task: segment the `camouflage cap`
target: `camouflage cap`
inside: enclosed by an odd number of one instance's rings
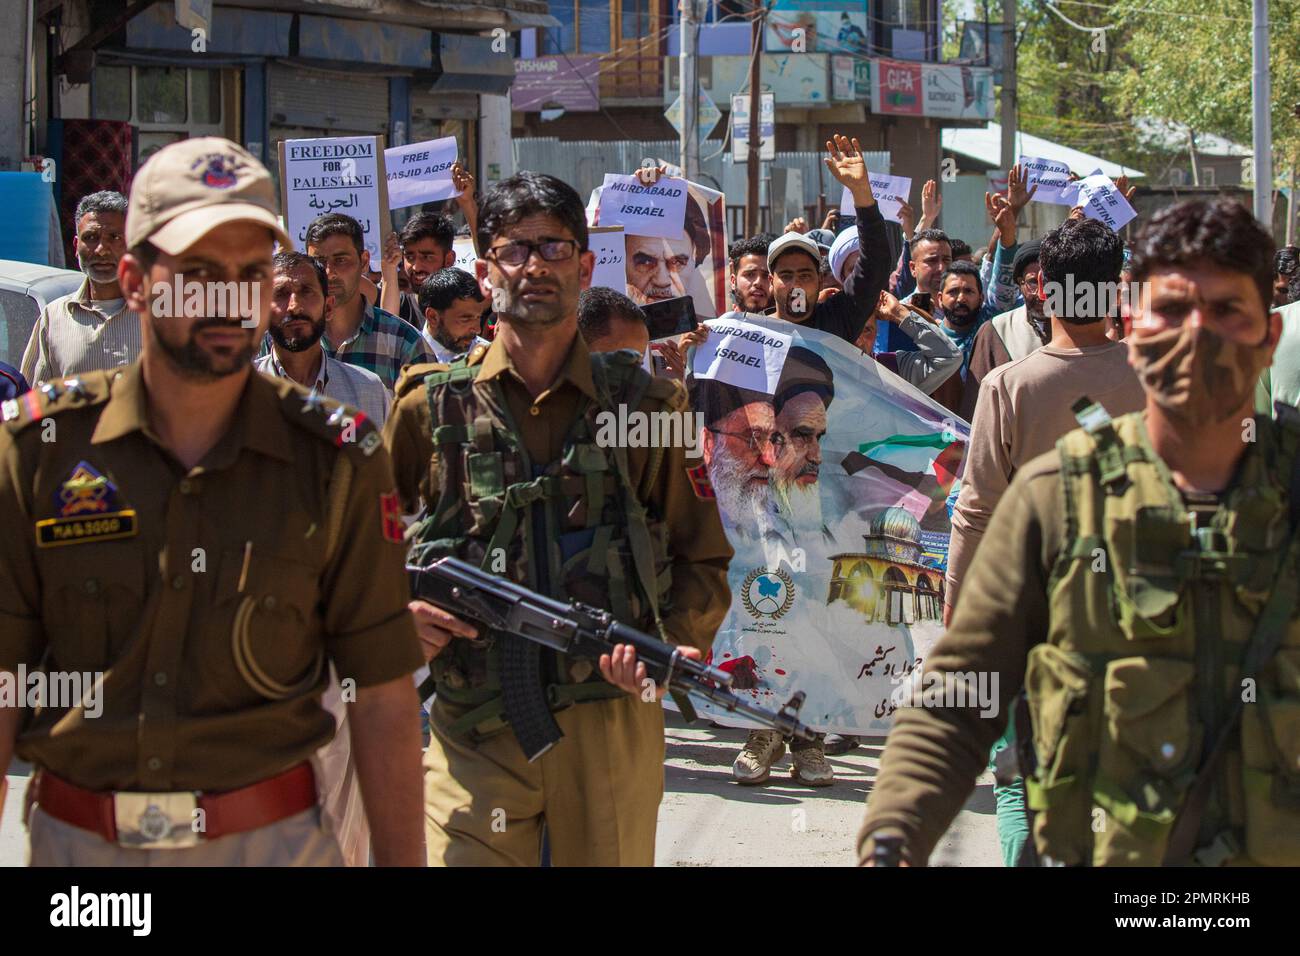
[[[131,248],[147,240],[164,252],[175,256],[192,246],[213,229],[230,222],[245,221],[264,224],[283,247],[293,247],[278,218],[276,189],[268,170],[241,146],[218,136],[186,139],[166,146],[149,158],[132,180],[126,223],[127,246]]]

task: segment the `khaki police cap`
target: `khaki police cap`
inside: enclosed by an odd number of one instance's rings
[[[283,247],[293,247],[277,216],[277,195],[271,176],[263,165],[239,145],[220,137],[192,138],[166,146],[149,158],[132,180],[126,222],[127,245],[131,248],[147,240],[164,252],[173,256],[185,251],[218,226],[237,221],[255,222],[266,226]]]

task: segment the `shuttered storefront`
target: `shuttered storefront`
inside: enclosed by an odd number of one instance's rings
[[[389,121],[389,79],[384,76],[368,76],[272,63],[269,71],[268,116],[272,143],[287,138],[385,134]]]

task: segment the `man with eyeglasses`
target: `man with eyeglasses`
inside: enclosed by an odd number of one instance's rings
[[[825,359],[812,350],[798,345],[789,351],[772,402],[774,428],[783,441],[776,447],[768,482],[786,540],[808,552],[807,567],[822,566],[826,556],[834,549],[834,538],[823,523],[819,479],[822,465],[821,442],[827,430],[828,408],[834,396],[833,374]],[[758,785],[768,780],[772,766],[782,757],[787,743],[777,730],[752,730],[732,766],[733,779],[743,785]],[[797,783],[812,787],[830,786],[834,780],[834,770],[825,758],[825,735],[818,735],[817,740],[789,740],[792,761],[791,778]],[[776,552],[776,564],[769,558],[769,570],[778,570],[781,551]],[[792,674],[797,683],[801,675]]]
[[[578,302],[595,269],[582,202],[572,188],[554,177],[524,171],[491,187],[480,205],[478,279],[501,319],[494,342],[448,365],[426,364],[406,369],[385,431],[404,509],[423,512],[408,561],[421,565],[452,554],[557,598],[576,600],[607,609],[620,621],[680,645],[685,656],[697,658],[708,648],[730,602],[725,574],[731,555],[707,473],[683,448],[629,445],[635,431],[602,445],[596,417],[625,405],[624,415],[660,416],[687,411],[681,384],[649,375],[630,352],[590,353],[578,330]],[[428,602],[411,602],[437,691],[430,715],[432,737],[425,759],[425,817],[429,863],[437,865],[539,865],[544,828],[553,865],[653,865],[657,815],[663,789],[664,731],[660,696],[630,647],[620,646],[597,662],[569,658],[503,633],[478,634],[473,626]],[[510,730],[511,713],[506,697],[535,690],[538,673],[563,738],[542,753],[526,754]]]
[[[778,522],[770,484],[771,471],[784,451],[786,439],[777,429],[771,395],[708,379],[696,379],[692,381],[691,406],[703,415],[704,429],[700,440],[703,458],[720,511],[729,529],[741,539],[765,540],[777,532]]]
[[[1045,314],[1042,301],[1037,294],[1040,241],[1034,240],[1018,246],[1012,265],[1012,279],[1023,300],[1022,305],[997,315],[980,327],[974,339],[967,371],[967,386],[964,390],[959,415],[968,422],[973,419],[980,383],[994,368],[1023,358],[1051,339],[1051,321]]]

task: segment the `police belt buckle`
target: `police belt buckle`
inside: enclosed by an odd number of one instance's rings
[[[198,811],[198,792],[119,792],[113,795],[117,842],[122,847],[134,849],[176,849],[197,846],[201,841],[202,819]]]

